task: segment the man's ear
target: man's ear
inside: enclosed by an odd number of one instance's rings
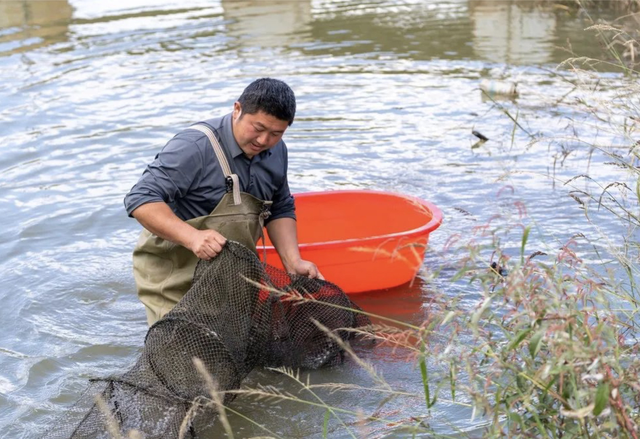
[[[233,117],[233,121],[235,122],[241,118],[242,114],[242,110],[241,105],[240,103],[236,101],[234,104]]]

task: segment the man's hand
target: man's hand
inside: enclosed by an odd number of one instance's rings
[[[187,247],[199,258],[205,260],[209,260],[217,256],[221,252],[223,247],[226,243],[226,239],[218,232],[214,230],[198,230],[194,231]]]
[[[296,221],[291,218],[284,217],[273,220],[267,224],[267,230],[270,238],[280,257],[284,267],[287,272],[318,279],[325,280],[314,263],[302,259],[298,247]]]
[[[222,248],[226,244],[226,240],[219,232],[212,230],[198,230],[176,216],[166,203],[162,202],[154,202],[141,205],[131,213],[147,230],[161,238],[183,246],[193,252],[198,257],[205,260],[209,260],[221,252]]]
[[[300,259],[289,267],[289,271],[295,274],[304,276],[308,277],[312,279],[317,279],[324,280],[323,276],[320,272],[315,264],[309,261]]]

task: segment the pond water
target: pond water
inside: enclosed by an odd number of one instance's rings
[[[470,236],[476,226],[489,223],[497,213],[506,219],[516,203],[522,201],[533,229],[528,248],[552,253],[575,234],[593,231],[562,182],[579,174],[614,182],[619,171],[578,143],[574,136],[613,145],[620,140],[574,106],[573,86],[556,67],[570,53],[601,58],[601,49],[584,14],[527,2],[394,0],[313,0],[193,1],[179,8],[171,1],[0,1],[0,211],[4,225],[0,230],[0,323],[0,438],[37,438],[77,398],[89,379],[123,372],[139,354],[147,327],[144,309],[136,298],[130,256],[141,227],[126,215],[121,201],[148,163],[176,132],[194,122],[228,112],[244,87],[256,77],[271,76],[286,80],[298,95],[297,120],[287,132],[290,184],[293,192],[353,188],[390,190],[428,199],[442,209],[445,221],[432,237],[425,265],[427,272],[443,265],[445,244],[454,236]],[[364,310],[416,324],[425,319],[433,291],[440,291],[471,309],[481,297],[467,282],[447,284],[446,273],[437,280],[423,275],[412,284],[387,292],[363,293],[354,299]],[[322,438],[324,410],[298,403],[270,403],[240,397],[233,407],[269,430],[270,434],[238,416],[231,416],[237,438],[271,435],[287,438]],[[395,421],[426,415],[421,398],[399,398],[380,406],[385,396],[372,391],[321,393],[330,404]],[[411,358],[381,346],[365,354],[393,387],[410,393],[420,393],[421,377]],[[430,426],[444,434],[480,429],[482,424],[464,404],[441,402],[429,415]],[[353,417],[346,416],[347,428],[332,418],[328,425],[328,437],[385,437],[407,436],[391,422],[352,425]],[[351,361],[342,366],[311,373],[311,381],[373,385],[368,374]],[[517,81],[520,94],[517,99],[491,101],[478,89],[481,79]],[[296,394],[298,387],[283,375],[258,370],[247,380],[252,384],[274,384]],[[623,78],[604,69],[599,76],[623,84]],[[612,88],[589,97],[606,101],[616,92]],[[480,146],[470,131],[479,131],[491,140]],[[520,240],[503,243],[517,255]],[[607,233],[618,234],[615,224],[602,226]],[[585,246],[580,255],[590,258]]]

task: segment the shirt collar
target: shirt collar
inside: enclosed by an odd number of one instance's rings
[[[221,135],[223,144],[227,146],[229,152],[233,158],[235,158],[243,153],[243,152],[237,143],[233,134],[232,125],[232,112],[224,116],[222,126],[222,131]]]

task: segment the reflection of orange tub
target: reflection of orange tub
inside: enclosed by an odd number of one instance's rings
[[[442,214],[436,206],[428,202],[412,197],[387,192],[351,190],[303,193],[295,195],[299,245],[302,258],[316,263],[325,278],[341,287],[347,294],[389,288],[409,282],[421,267],[430,232],[436,229],[442,221]],[[267,262],[281,268],[281,261],[267,238]],[[260,247],[258,252],[261,258],[263,253]]]

